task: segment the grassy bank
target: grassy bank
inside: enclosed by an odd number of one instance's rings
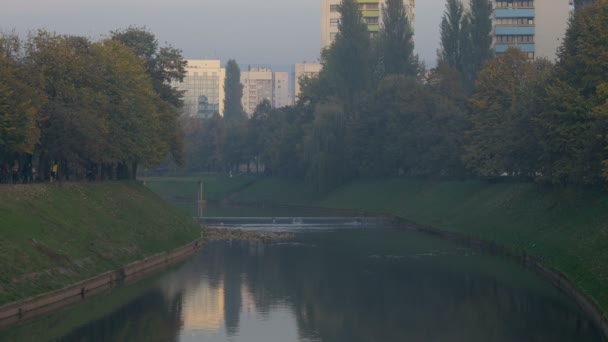
[[[0,186],[0,305],[59,288],[157,253],[170,250],[190,242],[201,234],[197,224],[181,211],[169,205],[149,190],[137,183],[108,182],[92,184],[67,183],[61,184],[42,184],[22,186]]]
[[[544,259],[546,264],[566,274],[580,290],[592,296],[603,309],[604,313],[608,312],[608,196],[598,191],[573,188],[549,189],[532,184],[513,183],[493,184],[479,181],[459,182],[437,182],[413,180],[391,180],[378,182],[362,182],[339,189],[317,203],[323,206],[361,209],[395,215],[444,230],[455,231],[495,242]]]
[[[608,313],[608,195],[598,190],[575,188],[548,188],[528,183],[490,183],[482,181],[434,181],[411,179],[396,179],[356,182],[326,194],[315,194],[305,184],[275,179],[261,179],[250,186],[228,196],[231,201],[243,203],[270,203],[317,206],[332,208],[354,209],[398,216],[443,230],[454,231],[497,243],[544,259],[546,264],[566,274],[581,291],[592,296],[604,311]]]
[[[212,201],[217,201],[225,199],[231,195],[252,184],[257,179],[253,176],[245,175],[236,175],[230,178],[227,174],[204,173],[199,173],[180,176],[148,177],[142,177],[141,180],[145,182],[148,187],[163,198],[170,200],[180,200],[194,202],[198,199],[199,181],[203,180],[204,196],[205,200]]]

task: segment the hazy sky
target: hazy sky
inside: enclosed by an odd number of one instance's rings
[[[135,25],[148,27],[160,40],[182,49],[186,58],[195,59],[220,59],[224,62],[229,58],[236,58],[239,64],[287,65],[304,61],[312,62],[318,60],[320,47],[320,0],[170,0],[166,1],[154,0],[2,0],[0,12],[0,31],[14,30],[21,33],[40,28],[67,34],[83,35],[95,38],[106,35],[110,30]],[[416,51],[428,65],[434,65],[438,44],[438,28],[445,0],[416,0]]]

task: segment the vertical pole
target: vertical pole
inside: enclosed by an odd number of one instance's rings
[[[198,202],[198,217],[202,217],[203,215],[203,205],[204,201],[203,196],[203,181],[201,180],[199,181]]]

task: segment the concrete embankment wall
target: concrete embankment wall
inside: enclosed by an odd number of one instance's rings
[[[192,256],[200,250],[203,243],[202,238],[169,252],[160,253],[127,265],[117,270],[110,271],[55,291],[5,305],[0,307],[0,328],[6,327],[52,313],[69,305],[83,301],[91,296],[105,291],[112,288],[135,280],[166,267],[180,262]]]

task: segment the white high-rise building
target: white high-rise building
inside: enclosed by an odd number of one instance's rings
[[[338,32],[338,25],[340,21],[340,15],[338,11],[338,7],[342,0],[321,0],[321,47],[324,48],[330,46]],[[375,36],[379,31],[382,18],[382,8],[386,0],[357,0],[364,21],[367,25],[371,36]],[[408,12],[408,17],[413,28],[414,27],[415,15],[415,0],[403,0]]]
[[[300,80],[303,78],[313,78],[318,76],[322,68],[322,65],[317,63],[303,63],[299,64],[295,64],[294,69],[294,91],[296,102],[301,92]]]
[[[187,60],[186,75],[183,82],[175,82],[171,84],[179,90],[184,91],[184,114],[193,117],[207,118],[213,116],[216,112],[223,116],[224,98],[225,94],[224,90],[225,70],[221,65],[220,60]]]

